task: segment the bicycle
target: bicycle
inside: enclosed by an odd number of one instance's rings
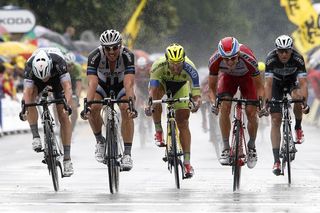
[[[120,161],[123,154],[123,150],[122,143],[120,143],[120,138],[118,126],[119,120],[118,114],[114,107],[115,104],[126,103],[129,105],[129,110],[133,112],[133,101],[130,97],[128,100],[119,99],[115,99],[115,95],[112,91],[109,98],[105,98],[101,100],[97,100],[87,101],[87,98],[84,98],[84,109],[81,113],[81,117],[84,118],[84,113],[88,113],[88,107],[92,104],[100,104],[104,106],[103,112],[106,116],[103,116],[104,124],[106,127],[106,145],[104,159],[103,163],[107,165],[108,169],[109,190],[111,194],[118,192],[119,188],[119,174],[121,170],[122,172]]]
[[[166,99],[152,100],[152,98],[149,98],[148,103],[149,108],[154,104],[158,104],[165,103],[167,106],[167,141],[165,153],[165,157],[163,157],[163,161],[168,163],[168,169],[172,174],[172,167],[174,173],[175,183],[177,188],[180,189],[180,184],[179,165],[180,167],[181,175],[182,179],[190,178],[184,175],[184,168],[181,156],[183,156],[183,152],[179,136],[179,131],[176,124],[175,115],[174,103],[180,102],[187,101],[194,107],[191,97],[175,98],[172,97],[172,93],[168,90]]]
[[[282,140],[281,147],[279,155],[282,160],[281,170],[280,175],[284,175],[286,164],[287,166],[288,180],[289,186],[291,183],[291,161],[295,159],[295,154],[297,151],[295,147],[295,143],[296,144],[293,140],[291,125],[292,122],[290,113],[291,103],[304,103],[304,99],[289,99],[288,96],[289,92],[287,88],[284,88],[283,92],[284,96],[282,100],[267,100],[266,103],[269,104],[277,104],[281,105],[282,109]]]
[[[254,100],[238,98],[227,98],[219,97],[216,102],[218,107],[222,101],[235,102],[234,109],[234,117],[232,129],[232,141],[230,149],[230,166],[232,166],[233,182],[233,191],[240,190],[241,167],[247,163],[248,157],[248,149],[246,144],[244,131],[246,127],[244,123],[244,115],[243,111],[244,105],[254,105],[260,108],[261,100]]]
[[[43,162],[47,164],[47,167],[52,178],[54,190],[59,192],[59,184],[58,171],[57,167],[59,167],[61,174],[61,178],[65,177],[62,170],[62,162],[64,153],[63,152],[63,147],[60,141],[56,137],[54,133],[54,129],[55,123],[53,117],[50,112],[49,105],[53,103],[58,104],[63,104],[66,111],[71,115],[72,111],[70,107],[68,107],[65,99],[63,98],[49,100],[48,98],[49,92],[53,92],[50,88],[46,87],[43,91],[41,97],[39,101],[34,103],[26,103],[22,99],[22,111],[20,112],[20,116],[25,115],[28,107],[38,106],[42,108],[41,117],[43,126],[44,134],[44,148],[38,152],[44,152],[44,158]]]

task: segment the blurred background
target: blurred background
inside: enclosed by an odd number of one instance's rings
[[[8,0],[0,4],[0,68],[1,96],[19,102],[19,93],[23,88],[23,74],[25,62],[36,48],[43,47],[57,47],[64,53],[71,52],[75,55],[76,63],[82,66],[83,89],[86,85],[85,81],[87,57],[90,52],[99,45],[99,36],[104,30],[112,28],[122,32],[125,45],[136,52],[136,59],[147,56],[149,60],[140,60],[144,68],[150,68],[150,64],[158,57],[162,55],[166,47],[173,42],[177,42],[184,46],[186,53],[199,69],[200,79],[204,81],[208,74],[207,66],[208,60],[216,48],[219,40],[226,36],[234,36],[242,43],[248,45],[253,51],[259,61],[264,61],[268,52],[274,48],[274,39],[282,34],[291,35],[294,39],[296,49],[303,54],[307,63],[308,75],[310,82],[310,104],[314,105],[312,113],[308,116],[312,122],[318,123],[318,112],[320,96],[320,80],[319,57],[320,35],[318,15],[320,10],[319,1],[303,0],[270,0],[266,1],[256,0],[201,0],[160,0],[91,0]],[[144,53],[140,54],[138,50],[143,50]],[[0,114],[4,112],[4,108]]]

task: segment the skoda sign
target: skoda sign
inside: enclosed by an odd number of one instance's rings
[[[36,20],[34,15],[31,11],[22,9],[19,9],[15,10],[0,10],[0,25],[4,27],[10,33],[24,33],[29,31],[35,26]]]

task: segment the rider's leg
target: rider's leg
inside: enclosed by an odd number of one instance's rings
[[[72,107],[71,105],[72,110],[71,119],[72,127],[72,131],[74,130],[78,117],[78,106],[79,98],[75,97],[73,99]]]
[[[122,122],[121,123],[121,132],[124,144],[124,155],[130,155],[131,157],[131,149],[133,140],[134,130],[134,123],[133,119],[129,117],[127,112],[128,106],[128,104],[121,104],[120,106]],[[121,99],[127,99],[129,98],[125,96]]]
[[[68,115],[64,112],[64,106],[61,104],[57,104],[59,105],[56,105],[60,127],[61,138],[64,149],[64,160],[70,160],[70,147],[71,141],[72,129],[71,122]]]
[[[221,103],[220,112],[220,116],[219,121],[220,127],[223,143],[222,151],[230,149],[229,138],[231,126],[230,116],[231,106],[231,102],[227,102],[225,101]]]
[[[280,132],[281,126],[281,121],[282,117],[281,113],[277,113],[279,112],[275,113],[271,113],[271,140],[273,152],[274,160],[274,162],[278,162],[280,161],[279,154],[281,138],[281,130]]]
[[[157,131],[163,131],[161,123],[161,122],[162,104],[155,104],[154,106],[153,119],[156,132]],[[161,86],[157,87],[152,89],[154,90],[152,100],[161,99],[164,95],[165,94],[164,90],[165,89]]]
[[[190,110],[188,109],[180,109],[176,110],[176,118],[177,126],[179,130],[180,134],[180,140],[182,147],[184,155],[184,164],[190,164],[190,154],[191,140],[191,136],[189,126],[189,122]]]
[[[255,148],[255,142],[258,126],[258,120],[256,111],[256,106],[251,105],[247,105],[246,108],[246,113],[248,121],[248,125],[247,125],[249,137],[250,137],[248,143],[248,148]]]
[[[302,107],[301,103],[295,103],[293,109],[293,110],[295,117],[295,129],[298,130],[296,129],[301,129],[302,115]],[[296,90],[293,90],[291,94],[293,100],[294,99],[300,99],[303,97],[300,94],[298,89],[294,89]]]
[[[89,119],[88,118],[92,130],[96,138],[96,141],[99,142],[103,142],[104,140],[102,136],[101,130],[102,128],[102,123],[103,123],[101,115],[100,116],[102,106],[99,104],[92,104],[91,106],[91,110],[90,114]],[[100,100],[103,98],[97,93],[95,93],[94,101],[95,100]]]
[[[36,107],[28,107],[27,112],[28,110],[27,119],[34,139],[35,138],[40,138],[40,136],[38,130],[38,112]],[[38,94],[38,90],[36,86],[34,86],[33,89],[32,93],[32,97],[30,97],[30,102],[35,102]]]

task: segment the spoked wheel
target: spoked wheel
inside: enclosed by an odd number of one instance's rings
[[[58,167],[57,169],[58,163],[56,157],[54,153],[53,147],[54,141],[53,134],[50,127],[49,123],[46,122],[45,125],[45,138],[48,148],[48,152],[46,157],[46,161],[49,171],[50,175],[51,173],[54,189],[56,191],[60,190],[59,189],[59,184],[58,171]]]
[[[111,125],[109,122],[107,125],[107,140],[109,140],[107,143],[107,159],[108,173],[109,185],[110,193],[114,193],[118,192],[119,186],[119,176],[120,168],[117,161],[118,153],[117,139],[115,134],[114,131],[111,131]]]
[[[233,157],[232,167],[233,177],[233,191],[239,190],[240,188],[240,183],[241,169],[239,152],[240,136],[240,122],[237,122],[236,126],[235,147],[235,153]]]
[[[171,121],[173,122],[170,122],[171,134],[172,149],[173,167],[176,187],[179,189],[180,189],[179,169],[180,164],[180,160],[178,155],[177,146],[175,127],[175,122]]]

